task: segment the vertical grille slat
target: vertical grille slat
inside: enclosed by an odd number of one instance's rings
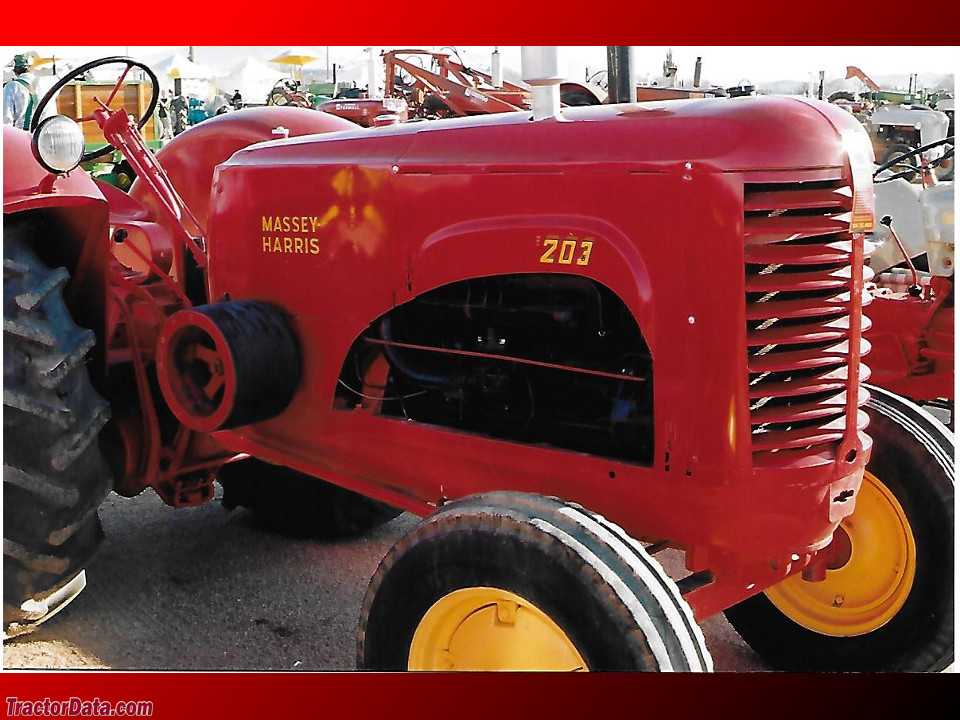
[[[847,182],[841,181],[745,184],[744,250],[747,335],[747,357],[753,453],[810,448],[821,452],[825,446],[839,444],[852,425],[860,425],[866,415],[854,409],[865,403],[868,395],[857,387],[870,373],[864,365],[850,377],[851,358],[867,353],[870,344],[861,338],[869,323],[859,314],[860,293],[853,294],[862,270],[853,265],[855,237],[849,232],[853,193]],[[851,329],[851,318],[858,317],[860,328]],[[851,354],[850,339],[859,340]]]

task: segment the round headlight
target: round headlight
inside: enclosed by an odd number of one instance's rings
[[[61,174],[69,172],[78,166],[84,150],[84,138],[82,128],[73,120],[63,115],[56,115],[42,121],[34,132],[32,140],[33,155],[40,164],[51,173]]]

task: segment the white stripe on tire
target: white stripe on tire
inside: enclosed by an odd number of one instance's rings
[[[540,518],[531,518],[530,524],[555,538],[578,554],[584,562],[594,569],[613,590],[630,612],[646,638],[661,671],[670,672],[674,669],[666,647],[656,625],[636,596],[623,580],[592,551],[569,534]]]
[[[679,640],[684,654],[704,671],[712,671],[712,662],[700,628],[692,616],[692,612],[673,581],[665,572],[660,564],[649,556],[641,545],[618,527],[619,533],[614,533],[589,515],[572,507],[562,507],[560,513],[595,535],[617,552],[638,576],[664,610],[668,620]],[[587,520],[595,527],[588,527]],[[602,518],[607,523],[614,527],[612,523]]]

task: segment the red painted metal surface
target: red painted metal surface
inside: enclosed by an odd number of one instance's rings
[[[231,114],[231,123],[224,125],[220,116],[180,136],[158,153],[156,162],[121,112],[100,117],[109,140],[139,160],[138,178],[129,196],[104,186],[110,200],[113,250],[108,291],[106,374],[108,390],[117,390],[109,381],[130,364],[134,370],[135,390],[114,401],[115,431],[123,471],[117,479],[117,491],[131,496],[151,486],[168,504],[181,507],[211,500],[216,469],[237,454],[224,448],[210,435],[170,421],[168,408],[157,408],[150,381],[156,374],[159,332],[169,316],[192,305],[184,291],[184,249],[191,246],[198,267],[205,267],[207,260],[201,245],[215,166],[241,147],[280,136],[286,137],[354,127],[348,122],[313,111],[294,108],[270,108],[254,112],[242,111]]]
[[[404,102],[392,99],[333,99],[320,104],[316,110],[349,120],[362,127],[371,127],[396,122],[405,122],[408,118],[408,108]],[[378,122],[378,118],[383,118],[389,116],[389,123],[384,120]]]
[[[840,220],[757,218],[746,245],[775,249],[799,269],[768,286],[764,275],[744,277],[744,186],[785,185],[786,208],[821,203],[823,192],[795,192],[798,182],[828,183],[838,216],[849,210],[853,178],[840,133],[859,132],[843,114],[799,101],[750,99],[742,103],[707,101],[660,107],[597,107],[567,111],[568,121],[531,123],[523,113],[378,130],[376,138],[362,132],[240,151],[219,169],[209,228],[211,298],[271,299],[291,312],[302,345],[305,375],[298,395],[282,417],[218,436],[228,447],[283,463],[423,514],[451,497],[500,488],[554,494],[575,500],[611,517],[639,537],[675,539],[687,548],[691,570],[711,569],[721,580],[691,596],[700,614],[716,611],[733,596],[743,597],[746,578],[758,589],[800,569],[828,541],[837,522],[854,508],[844,491],[857,489],[868,450],[857,374],[843,376],[845,362],[857,365],[860,349],[861,240]],[[615,291],[636,318],[654,357],[655,462],[650,468],[585,455],[473,436],[386,417],[361,407],[348,412],[333,407],[338,377],[350,346],[368,325],[395,306],[434,288],[473,277],[549,271],[581,274]],[[784,449],[770,454],[773,442],[750,430],[770,420],[750,413],[746,293],[778,291],[794,285],[829,291],[822,308],[793,303],[794,316],[815,315],[807,325],[769,342],[824,341],[829,347],[808,361],[826,365],[819,381],[838,391],[832,401],[798,410],[824,419],[811,430],[783,432]],[[595,241],[589,265],[544,267],[542,239],[552,235]],[[798,252],[785,238],[822,236],[824,241]],[[824,252],[837,271],[819,272]]]
[[[4,214],[52,206],[60,207],[81,205],[91,202],[103,202],[102,195],[90,176],[78,170],[56,180],[52,192],[38,193],[42,182],[51,176],[33,158],[30,144],[31,134],[4,124],[3,129],[3,180]]]
[[[116,219],[142,235],[120,238],[143,269],[112,265],[108,369],[133,361],[139,398],[117,424],[125,446],[139,457],[126,464],[173,505],[203,501],[218,464],[241,452],[280,463],[421,514],[451,499],[498,488],[557,495],[605,514],[639,538],[671,541],[686,550],[689,569],[713,573],[714,581],[687,594],[698,616],[703,618],[806,567],[849,513],[870,451],[857,372],[861,351],[862,237],[849,231],[869,142],[854,119],[828,106],[795,100],[752,98],[727,102],[708,100],[652,106],[574,108],[563,119],[532,122],[522,113],[294,138],[238,149],[275,122],[271,115],[233,113],[197,126],[160,153],[167,174],[204,231],[209,302],[250,299],[283,308],[299,340],[304,372],[297,394],[282,415],[253,425],[206,435],[164,421],[144,382],[155,366],[157,333],[165,317],[186,306],[183,278],[163,268],[170,239],[183,231],[160,217],[155,183],[137,188]],[[481,436],[383,415],[377,394],[348,409],[336,399],[338,380],[353,342],[385,313],[435,288],[474,278],[527,273],[578,275],[613,291],[636,321],[652,357],[654,451],[649,465]],[[384,383],[384,363],[373,363],[366,376],[373,386]],[[266,112],[308,113],[320,123],[343,122],[316,112],[276,108]],[[152,241],[150,219],[162,229]]]
[[[952,278],[934,278],[921,297],[914,297],[905,292],[880,291],[876,293],[868,311],[873,324],[868,336],[873,348],[869,361],[873,373],[870,381],[882,387],[918,401],[953,400],[955,395],[954,368],[954,304]]]
[[[178,194],[204,227],[206,223],[215,168],[238,150],[252,144],[281,137],[272,133],[275,129],[284,128],[288,137],[356,129],[355,125],[346,120],[303,108],[269,107],[242,110],[211,118],[191,128],[189,132],[180,134],[155,154]],[[154,215],[160,214],[156,200],[145,183],[135,181],[130,190],[130,196],[142,204]]]

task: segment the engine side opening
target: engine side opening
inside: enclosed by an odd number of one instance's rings
[[[344,363],[336,392],[336,406],[344,411],[364,407],[379,414],[525,444],[542,445],[650,465],[653,452],[653,388],[651,355],[634,317],[612,290],[584,277],[555,274],[521,274],[472,279],[434,289],[380,317],[355,342]]]

